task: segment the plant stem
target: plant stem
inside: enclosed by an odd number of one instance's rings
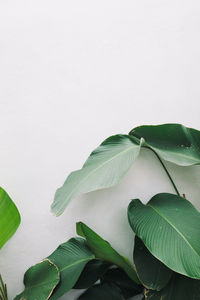
[[[0,300],[7,300],[7,290],[6,286],[3,281],[1,275],[0,276],[0,291],[1,295],[0,296]]]
[[[167,175],[175,190],[177,195],[180,196],[180,194],[170,174],[163,162],[159,156],[156,152],[157,151],[155,151],[151,148],[147,146],[143,146],[143,148],[146,148],[152,151],[156,156],[160,162],[164,169]]]

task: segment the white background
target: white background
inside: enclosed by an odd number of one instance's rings
[[[49,210],[56,189],[60,186],[71,171],[80,168],[91,151],[107,137],[117,133],[126,133],[134,127],[143,124],[156,124],[170,122],[182,123],[187,126],[200,129],[200,83],[200,1],[172,0],[146,0],[138,1],[134,0],[68,1],[36,0],[0,1],[0,185],[5,188],[16,203],[21,213],[22,223],[16,234],[0,251],[0,270],[8,286],[10,300],[23,289],[23,275],[27,268],[47,256],[62,242],[75,235],[75,222],[81,220],[85,222],[110,242],[122,254],[132,258],[133,236],[126,218],[126,209],[130,199],[138,197],[145,202],[158,192],[173,191],[168,179],[152,153],[144,151],[129,172],[117,187],[85,195],[73,201],[61,217],[54,217]],[[181,168],[168,163],[168,167],[176,181],[179,189],[200,208],[199,189],[199,167]],[[70,294],[62,299],[73,300],[74,296]]]

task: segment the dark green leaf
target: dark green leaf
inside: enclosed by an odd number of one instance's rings
[[[130,225],[137,236],[141,238],[145,245],[152,254],[172,270],[189,277],[199,279],[200,277],[200,241],[199,237],[200,229],[200,214],[191,203],[184,198],[172,194],[162,193],[155,196],[149,201],[147,205],[142,204],[140,200],[136,199],[129,204],[128,211],[128,216]]]
[[[135,235],[134,256],[134,262],[138,276],[140,280],[146,288],[156,290],[158,291],[162,289],[166,286],[169,281],[171,277],[173,272],[168,268],[160,261],[153,256],[148,250],[145,246],[143,242],[136,236]]]
[[[165,288],[159,292],[151,291],[146,291],[145,299],[148,300],[199,300],[200,298],[200,281],[198,280],[191,279],[187,277],[176,274],[174,274],[173,278]]]
[[[0,248],[9,240],[16,231],[19,225],[21,220],[19,212],[14,203],[6,192],[7,191],[3,190],[0,186]]]
[[[60,245],[48,258],[51,261],[58,266],[60,273],[61,278],[60,282],[54,291],[53,295],[51,296],[51,300],[55,300],[59,298],[66,293],[74,286],[78,279],[82,271],[87,263],[95,258],[93,254],[87,246],[85,242],[82,238],[72,238],[67,242]]]
[[[101,284],[95,285],[94,286],[90,288],[79,297],[78,300],[119,300],[124,300],[124,297],[123,297],[119,288],[113,284],[105,283]]]
[[[84,289],[88,288],[94,284],[95,282],[99,280],[109,267],[111,265],[107,263],[107,262],[99,260],[93,260],[89,262],[88,262],[81,274],[78,280],[73,288],[76,289]]]
[[[148,146],[155,150],[160,157],[175,164],[183,166],[187,166],[191,165],[200,164],[200,131],[190,128],[184,126],[179,124],[164,124],[155,126],[147,125],[134,128],[129,134],[139,139],[143,138],[146,142],[142,145]]]
[[[47,259],[43,260],[43,261],[27,270],[27,271],[24,276],[24,281],[25,289],[22,293],[15,297],[15,300],[48,300],[51,295],[54,289],[58,283],[60,279],[59,272],[57,266]]]
[[[116,135],[110,137],[103,142],[99,147],[92,152],[87,160],[81,169],[71,173],[66,180],[63,186],[57,190],[55,196],[54,201],[52,205],[52,211],[57,215],[61,214],[72,198],[73,198],[81,194],[105,188],[111,187],[117,184],[120,180],[125,174],[128,170],[138,155],[140,150],[140,145],[138,145],[134,138],[127,135]]]
[[[97,234],[82,222],[78,222],[80,223],[77,223],[77,234],[85,238],[87,242],[87,244],[91,250],[95,255],[96,258],[99,259],[104,260],[118,266],[123,269],[126,273],[134,282],[138,284],[140,283],[138,279],[137,275],[133,267],[128,261],[128,260],[123,257],[116,252],[111,246],[108,242],[103,239]]]
[[[112,268],[107,271],[103,277],[103,282],[109,282],[114,284],[120,288],[121,292],[125,299],[129,299],[129,298],[139,294],[142,293],[143,289],[143,287],[136,284],[130,279],[122,269],[116,268]]]

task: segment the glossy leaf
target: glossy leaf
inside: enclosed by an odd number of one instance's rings
[[[110,264],[104,261],[98,260],[95,259],[87,263],[78,280],[73,288],[76,289],[85,289],[90,287],[100,279],[104,274],[110,266]]]
[[[19,225],[21,220],[19,212],[13,201],[11,199],[5,190],[0,187],[0,248],[9,240],[16,231]]]
[[[145,300],[199,300],[200,290],[200,281],[198,280],[191,279],[187,277],[176,274],[174,274],[173,278],[165,288],[159,292],[151,291],[150,290],[146,291]]]
[[[63,186],[57,190],[55,196],[54,201],[52,205],[52,211],[57,215],[61,214],[72,198],[73,198],[81,194],[105,188],[111,187],[117,184],[120,180],[125,174],[128,170],[138,155],[140,150],[140,145],[138,145],[135,138],[127,135],[116,135],[110,137],[103,142],[99,147],[92,152],[87,160],[81,169],[73,172],[69,175],[65,182]]]
[[[60,278],[61,276],[60,282],[54,291],[52,297],[51,295],[51,300],[59,299],[63,295],[69,291],[74,286],[78,279],[85,266],[89,261],[95,259],[94,255],[87,246],[83,238],[72,238],[67,242],[60,245],[48,258],[51,261],[58,266],[60,273]]]
[[[87,242],[87,244],[91,250],[95,255],[96,258],[99,259],[104,260],[118,266],[123,269],[128,276],[136,283],[138,284],[140,283],[133,267],[128,261],[128,260],[123,257],[116,252],[111,246],[108,242],[103,239],[97,234],[82,222],[78,222],[80,223],[77,223],[77,234],[85,238]]]
[[[79,297],[78,300],[101,300],[105,299],[114,300],[123,300],[125,299],[121,293],[120,289],[116,286],[113,284],[108,283],[104,283],[102,284],[94,285],[94,286],[90,288]]]
[[[184,126],[179,124],[163,124],[154,126],[150,125],[140,126],[133,129],[129,134],[139,139],[143,138],[145,142],[143,142],[143,146],[148,146],[155,150],[160,157],[167,161],[169,161],[178,165],[185,166],[200,164],[200,131],[190,128]]]
[[[170,279],[173,273],[170,269],[166,267],[163,263],[154,257],[148,250],[145,246],[143,242],[136,236],[135,235],[134,256],[134,262],[137,273],[138,276],[140,280],[146,288],[156,290],[158,291],[162,289],[166,286]]]
[[[14,300],[45,300],[49,299],[54,289],[60,280],[59,271],[56,265],[54,264],[50,261],[46,259],[32,267],[25,273],[24,280],[25,289],[22,293],[17,296],[16,296]]]
[[[119,288],[120,288],[122,294],[124,298],[124,299],[128,299],[134,296],[141,294],[143,290],[143,287],[136,284],[130,279],[122,269],[118,268],[111,268],[113,269],[109,269],[105,274],[102,279],[103,282],[107,282],[115,284]]]
[[[130,225],[138,237],[141,238],[148,250],[158,259],[171,269],[181,274],[198,279],[200,278],[200,241],[199,237],[200,227],[200,214],[190,202],[184,198],[172,194],[162,193],[155,196],[145,205],[138,199],[133,200],[128,207],[128,216]]]

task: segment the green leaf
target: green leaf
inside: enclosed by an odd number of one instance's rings
[[[154,257],[148,250],[145,246],[143,242],[136,236],[135,235],[134,256],[134,262],[137,274],[140,280],[146,288],[155,290],[159,291],[165,287],[169,281],[173,273],[170,269],[166,267],[163,263]]]
[[[21,220],[20,215],[17,208],[5,190],[0,187],[0,248],[9,240],[16,231],[19,225]]]
[[[115,300],[124,300],[124,297],[123,297],[119,288],[113,284],[108,283],[105,283],[101,284],[97,284],[90,288],[79,297],[78,300],[100,300],[104,299]]]
[[[61,278],[60,282],[54,291],[52,297],[51,295],[51,300],[59,299],[63,295],[73,288],[86,264],[91,260],[95,259],[94,255],[87,246],[85,240],[81,238],[72,238],[67,242],[60,245],[48,258],[51,261],[58,266],[60,273]]]
[[[123,257],[116,252],[111,246],[108,242],[103,239],[97,234],[82,222],[78,222],[80,223],[77,223],[77,234],[85,238],[89,247],[94,254],[97,259],[105,260],[106,261],[116,265],[123,269],[125,272],[135,283],[140,284],[136,273],[133,267],[128,261],[128,260]]]
[[[16,296],[14,300],[45,300],[49,299],[54,289],[58,283],[60,279],[59,272],[57,266],[47,259],[46,259],[41,262],[33,266],[29,269],[27,271],[25,274],[24,279],[25,290],[20,294]]]
[[[200,241],[199,237],[200,229],[200,214],[192,204],[184,198],[179,196],[167,193],[156,194],[145,206],[139,199],[132,200],[128,208],[128,216],[130,225],[135,233],[143,242],[150,252],[172,270],[189,277],[199,279],[200,277]]]
[[[140,145],[137,143],[135,138],[127,135],[116,135],[110,137],[104,141],[101,145],[92,152],[87,160],[81,169],[73,172],[69,175],[65,182],[63,186],[57,190],[55,196],[54,201],[51,207],[53,212],[57,215],[61,214],[71,200],[73,198],[81,194],[86,193],[97,190],[111,187],[117,184],[120,180],[123,177],[139,154],[140,149]]]
[[[124,298],[124,299],[128,299],[134,296],[141,294],[143,290],[143,286],[140,286],[134,283],[126,274],[122,269],[118,268],[112,268],[107,271],[103,277],[102,280],[104,282],[112,283],[119,287]]]
[[[145,294],[145,300],[199,300],[200,290],[200,281],[198,280],[191,279],[187,277],[176,274],[174,274],[173,278],[165,288],[159,292],[147,290]]]
[[[200,131],[190,128],[184,126],[179,124],[163,124],[154,126],[151,125],[147,125],[134,128],[129,134],[139,139],[144,138],[145,142],[143,140],[143,145],[152,148],[162,158],[167,161],[169,161],[178,165],[185,166],[200,164]]]
[[[99,280],[110,266],[107,262],[95,259],[89,262],[88,262],[81,274],[78,280],[73,288],[76,289],[85,289],[90,287]]]

